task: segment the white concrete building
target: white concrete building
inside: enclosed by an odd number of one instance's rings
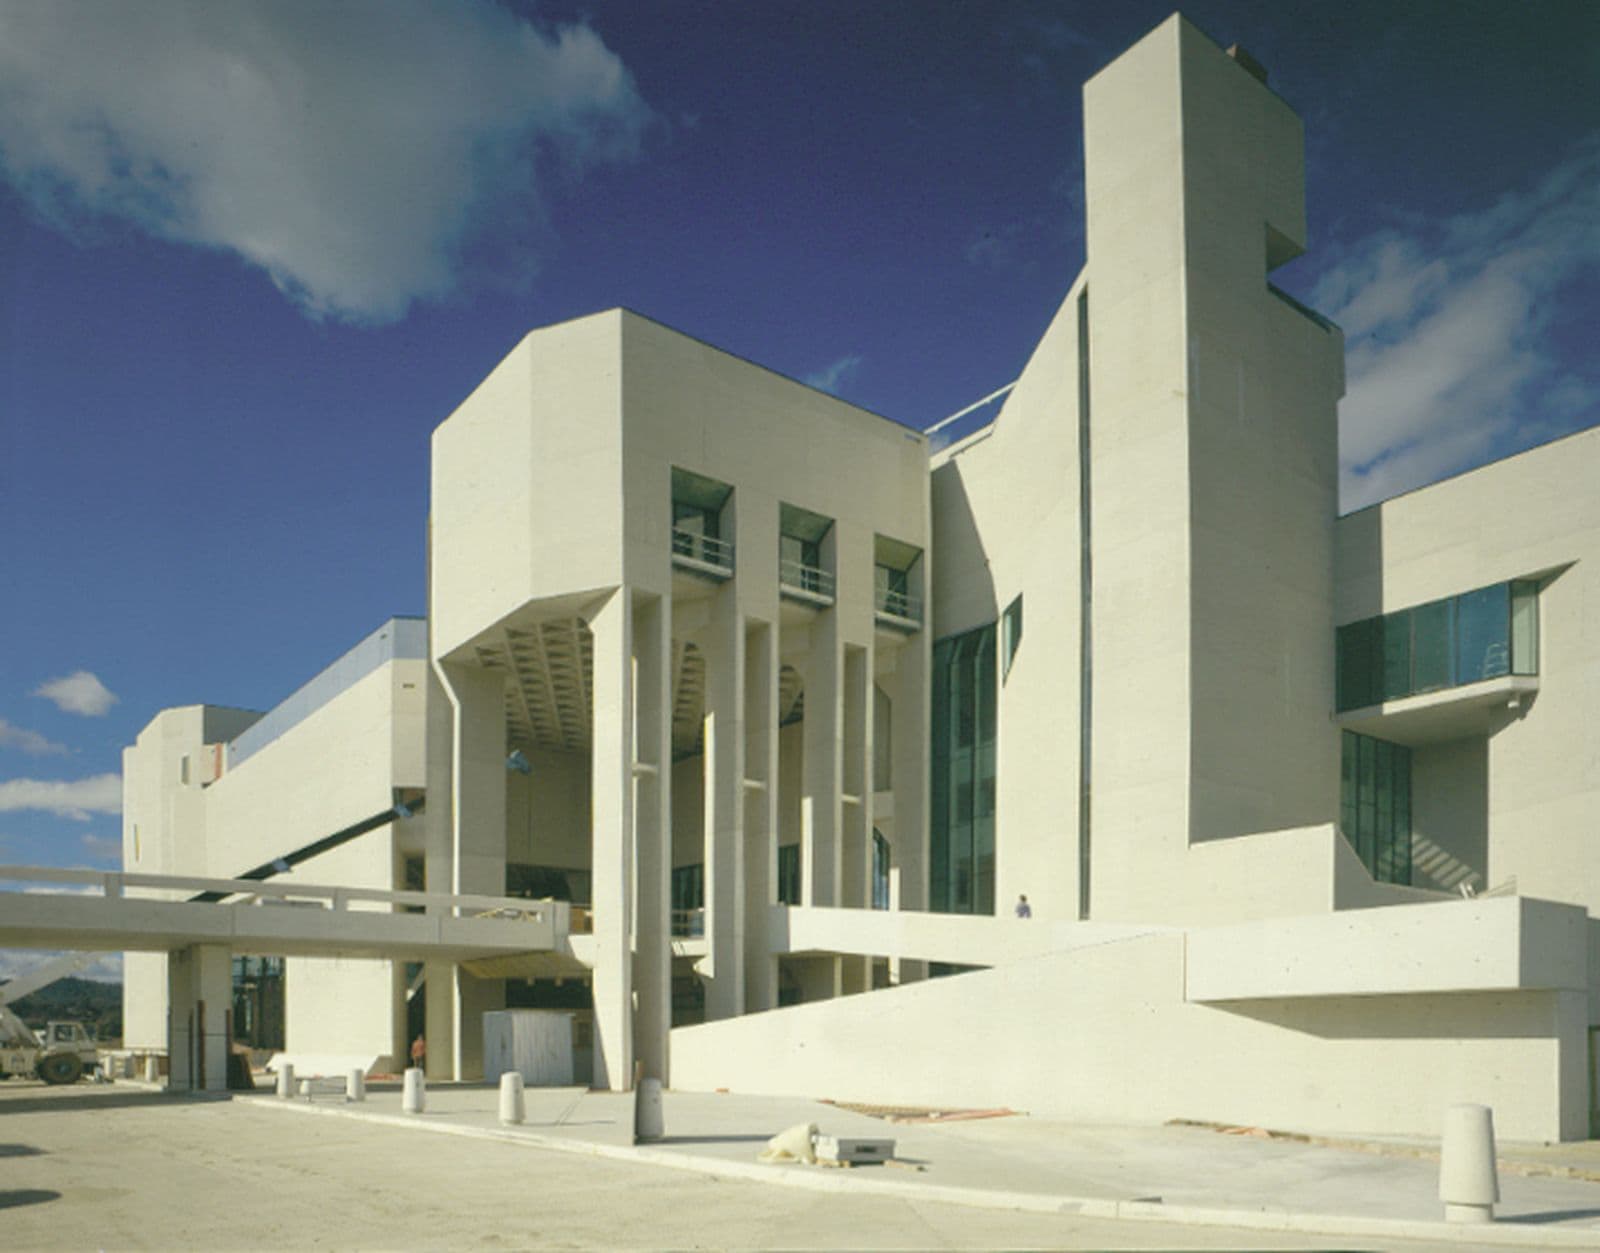
[[[1600,961],[1600,430],[1587,432],[1341,519],[1337,515],[1336,407],[1343,390],[1342,333],[1271,285],[1270,271],[1306,247],[1301,126],[1255,62],[1172,17],[1085,85],[1087,262],[995,421],[951,448],[622,310],[533,331],[434,433],[427,639],[249,728],[234,710],[164,712],[127,754],[128,863],[227,876],[300,848],[305,880],[403,886],[408,862],[430,890],[565,898],[593,931],[563,952],[469,967],[289,963],[288,1048],[403,1053],[408,999],[424,988],[430,1072],[479,1074],[482,1013],[513,1004],[573,1008],[596,1084],[626,1089],[643,1072],[676,1085],[940,1105],[1000,1105],[1080,1119],[1207,1119],[1329,1131],[1433,1133],[1451,1101],[1489,1102],[1506,1138],[1576,1138],[1591,1131]],[[315,853],[314,841],[397,805],[415,813]],[[130,962],[129,1021],[155,1032],[161,1012]]]

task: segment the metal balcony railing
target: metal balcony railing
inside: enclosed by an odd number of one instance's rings
[[[672,533],[672,550],[675,563],[706,572],[732,576],[734,568],[734,545],[730,542],[674,526]]]
[[[780,590],[798,595],[805,599],[832,604],[835,594],[835,580],[832,573],[819,567],[807,565],[791,559],[779,559],[779,578]]]
[[[700,938],[704,936],[705,911],[703,907],[688,909],[676,909],[671,912],[671,935],[675,938]]]
[[[921,624],[921,612],[920,599],[910,593],[889,588],[879,588],[875,591],[875,608],[878,615],[911,624]]]

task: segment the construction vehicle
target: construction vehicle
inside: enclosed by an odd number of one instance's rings
[[[68,954],[0,986],[0,1080],[12,1075],[35,1076],[50,1085],[64,1085],[76,1082],[85,1072],[93,1072],[98,1062],[95,1037],[78,1022],[49,1022],[40,1036],[25,1024],[8,1005],[90,964],[94,954]]]

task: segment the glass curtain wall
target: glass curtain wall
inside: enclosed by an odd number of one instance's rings
[[[1447,599],[1348,624],[1337,630],[1337,708],[1342,712],[1408,696],[1508,675],[1533,675],[1538,673],[1538,629],[1537,582],[1515,581],[1478,589]]]
[[[1408,747],[1347,731],[1342,734],[1341,831],[1377,881],[1405,885],[1411,884],[1411,752]]]
[[[933,654],[932,694],[930,900],[932,910],[940,912],[994,914],[996,683],[996,626],[991,624],[935,643]]]

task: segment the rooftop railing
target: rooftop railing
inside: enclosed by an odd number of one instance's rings
[[[672,533],[672,551],[675,564],[721,577],[732,576],[734,569],[734,546],[732,542],[674,526]]]

